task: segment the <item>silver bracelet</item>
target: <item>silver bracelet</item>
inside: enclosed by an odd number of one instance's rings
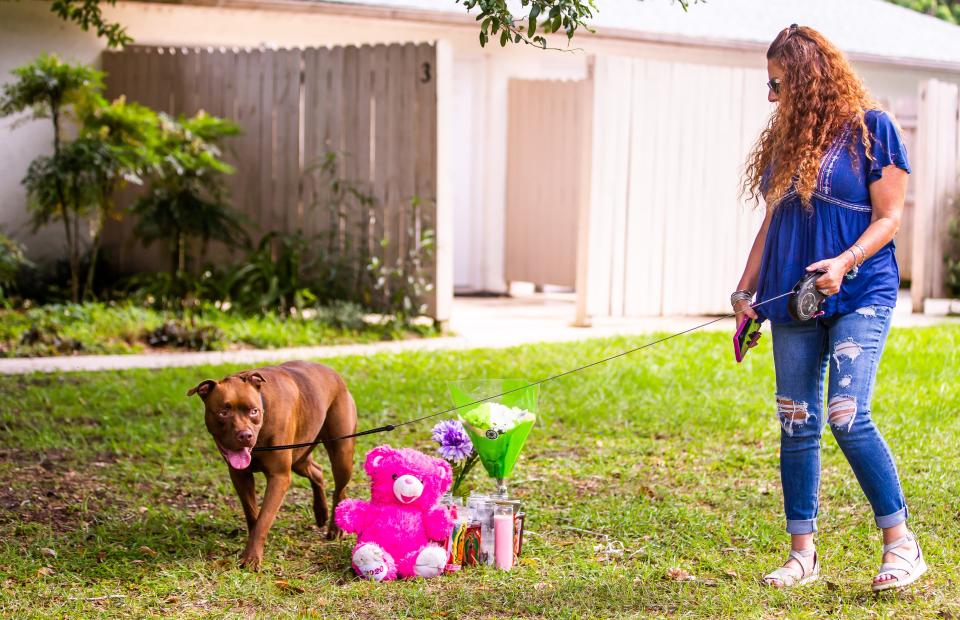
[[[866,259],[866,253],[862,246],[861,247],[858,243],[854,243],[853,246],[854,247],[861,251],[861,258],[859,262],[858,264],[857,262],[857,267],[861,266],[865,261]]]
[[[748,290],[737,290],[730,295],[730,300],[731,306],[734,306],[737,302],[742,301],[751,301],[753,297],[754,293]]]
[[[854,252],[852,248],[848,248],[846,251],[851,253],[852,254],[854,258],[854,262],[852,268],[851,266],[851,270],[854,269],[858,268],[859,264],[858,258],[856,252]]]

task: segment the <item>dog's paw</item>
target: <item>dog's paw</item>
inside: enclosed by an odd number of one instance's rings
[[[263,556],[262,551],[252,550],[247,550],[242,554],[239,564],[241,568],[244,568],[253,572],[259,572],[260,568],[261,568]]]
[[[326,539],[330,541],[339,540],[343,537],[343,532],[335,523],[331,523],[327,529],[326,535]]]

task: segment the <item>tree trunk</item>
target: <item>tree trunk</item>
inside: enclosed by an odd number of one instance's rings
[[[178,231],[174,236],[171,248],[171,254],[170,273],[174,281],[176,281],[178,274],[179,257],[180,237]]]
[[[80,278],[81,264],[80,241],[80,234],[79,225],[81,217],[79,209],[79,204],[77,204],[73,216],[73,252],[71,264],[71,287],[73,302],[76,303],[80,301]],[[77,189],[75,186],[74,191],[74,196],[77,196]]]
[[[79,266],[75,260],[76,250],[78,240],[71,230],[70,213],[65,194],[62,181],[57,174],[56,181],[56,190],[58,199],[60,203],[61,217],[64,223],[67,246],[68,261],[70,266],[71,278],[71,298],[74,303],[78,302],[79,292],[79,280],[78,276]],[[54,128],[54,135],[53,142],[55,159],[59,167],[61,163],[59,159],[60,153],[60,101],[51,99],[50,103],[52,120]]]
[[[71,273],[71,279],[72,299],[76,303],[76,292],[73,290],[75,281],[73,263],[73,248],[74,244],[72,236],[72,229],[69,215],[69,211],[61,198],[61,218],[64,224],[65,234],[67,245],[67,258]],[[58,180],[58,186],[61,185]],[[58,189],[59,193],[63,192]]]
[[[83,299],[89,299],[94,300],[96,297],[93,291],[96,269],[101,242],[101,235],[105,218],[104,212],[99,209],[96,218],[95,227],[92,235],[90,263],[88,267],[85,287],[83,293]]]

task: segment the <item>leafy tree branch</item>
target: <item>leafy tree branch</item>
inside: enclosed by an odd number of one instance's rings
[[[51,10],[65,21],[77,23],[85,32],[94,27],[98,37],[106,38],[108,47],[121,47],[134,41],[127,33],[126,28],[117,23],[106,22],[100,6],[104,3],[114,6],[117,0],[54,0],[51,4]]]
[[[547,36],[561,32],[566,35],[568,43],[579,29],[583,29],[593,32],[588,23],[598,10],[594,0],[521,0],[521,7],[526,10],[525,14],[513,14],[507,0],[453,0],[458,3],[462,3],[468,11],[478,10],[476,18],[480,25],[479,39],[481,46],[485,46],[492,38],[498,39],[501,46],[523,43],[547,49]],[[706,0],[674,0],[686,11],[690,4]]]

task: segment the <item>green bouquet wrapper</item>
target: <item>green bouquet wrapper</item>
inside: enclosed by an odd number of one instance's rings
[[[455,407],[460,407],[459,416],[487,473],[499,482],[510,476],[527,438],[535,423],[539,394],[539,385],[533,385],[523,379],[469,381],[452,383],[448,386]],[[469,404],[492,395],[510,391],[510,393],[482,403]]]

